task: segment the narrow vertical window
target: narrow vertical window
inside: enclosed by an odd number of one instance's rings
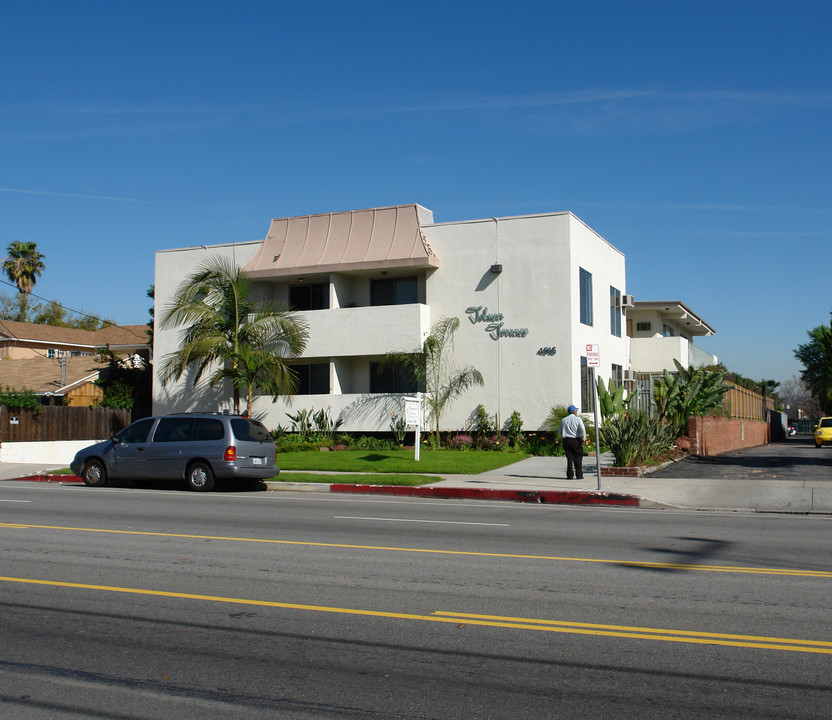
[[[579,268],[580,311],[580,322],[586,325],[593,326],[592,290],[592,275],[582,268]]]
[[[585,356],[581,356],[580,361],[581,365],[580,370],[581,400],[580,412],[587,412],[590,406],[590,393],[589,372],[587,364],[587,359]]]
[[[621,304],[621,291],[610,285],[610,312],[611,334],[617,337],[621,337],[621,323],[622,319]]]

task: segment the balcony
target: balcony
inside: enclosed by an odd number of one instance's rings
[[[631,369],[637,372],[659,372],[665,369],[675,370],[674,359],[679,361],[685,367],[692,366],[696,367],[717,364],[717,357],[700,349],[684,338],[678,336],[668,337],[634,338],[630,339],[630,357]]]
[[[297,313],[308,323],[309,336],[304,358],[319,358],[381,355],[394,350],[415,351],[420,349],[430,330],[430,308],[423,304],[407,304],[320,310]]]

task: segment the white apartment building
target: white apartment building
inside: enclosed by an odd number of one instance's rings
[[[584,412],[592,412],[587,401],[586,345],[600,346],[599,377],[620,382],[629,366],[629,342],[626,329],[624,255],[570,212],[440,223],[434,223],[432,212],[416,204],[273,220],[265,241],[157,251],[155,279],[156,315],[158,319],[183,280],[210,256],[233,258],[254,280],[258,296],[291,304],[309,325],[309,339],[304,355],[291,363],[299,378],[299,393],[290,401],[259,396],[253,412],[269,427],[290,426],[286,413],[328,407],[333,418],[343,417],[345,431],[388,431],[392,414],[403,411],[402,397],[415,389],[394,369],[380,374],[377,363],[389,351],[419,352],[434,322],[449,315],[461,319],[451,358],[455,367],[475,366],[486,382],[465,392],[442,416],[442,430],[462,430],[479,403],[502,423],[518,410],[527,430],[540,429],[552,406],[575,404]],[[156,377],[154,384],[154,413],[231,409],[231,386],[210,389],[204,381],[194,388],[187,378],[163,387]],[[155,328],[154,367],[157,374],[165,356],[178,348],[181,331]]]
[[[674,360],[678,360],[684,367],[718,365],[717,357],[693,344],[694,337],[710,337],[716,332],[713,328],[681,301],[637,301],[627,312],[627,333],[630,338],[630,367],[634,372],[657,374],[675,367]]]

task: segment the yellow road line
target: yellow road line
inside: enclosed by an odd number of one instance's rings
[[[10,523],[0,523],[0,528],[53,530],[64,531],[154,537],[271,544],[297,546],[417,553],[444,555],[481,557],[603,564],[637,568],[736,573],[824,578],[832,578],[832,571],[821,571],[781,568],[767,568],[633,561],[610,559],[481,552],[388,546],[378,546],[366,545],[237,537],[126,530],[38,525]]]
[[[0,577],[0,582],[15,583],[77,589],[243,605],[340,614],[369,617],[468,625],[561,633],[685,643],[824,654],[832,654],[832,643],[828,642],[775,637],[735,635],[654,628],[646,628],[495,616],[439,611],[429,615],[313,605],[166,591],[13,577]]]

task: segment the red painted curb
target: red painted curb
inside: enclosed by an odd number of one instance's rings
[[[48,475],[40,474],[25,476],[13,479],[19,481],[44,482],[83,483],[83,478],[73,475],[68,475],[52,474]]]
[[[421,486],[394,486],[342,484],[336,483],[330,485],[330,492],[384,494],[388,495],[453,499],[481,499],[560,504],[607,505],[638,507],[640,502],[637,496],[623,494],[592,491],[543,491],[473,488],[464,488]]]

